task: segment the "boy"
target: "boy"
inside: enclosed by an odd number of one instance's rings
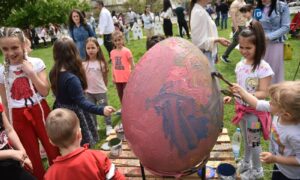
[[[54,164],[49,168],[45,175],[45,180],[68,179],[100,179],[102,180],[107,179],[122,180],[126,178],[118,172],[114,164],[112,164],[106,155],[99,151],[94,150],[90,150],[85,147],[80,147],[80,144],[82,136],[78,118],[75,113],[67,109],[59,108],[52,111],[49,115],[46,122],[46,129],[50,139],[51,143],[58,147],[60,150],[61,156],[59,156],[54,160]]]

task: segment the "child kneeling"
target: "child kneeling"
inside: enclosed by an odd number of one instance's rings
[[[45,180],[66,179],[112,179],[121,180],[126,179],[116,168],[111,162],[105,154],[100,151],[95,150],[91,150],[84,147],[80,147],[80,143],[82,138],[81,129],[80,130],[79,120],[74,112],[67,109],[59,108],[52,111],[49,115],[46,122],[46,129],[52,144],[56,146],[60,149],[61,155],[56,158],[53,165],[49,168],[45,175]]]

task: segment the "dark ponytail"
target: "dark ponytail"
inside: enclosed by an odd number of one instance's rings
[[[253,67],[252,71],[256,71],[255,70],[260,64],[261,60],[265,53],[266,49],[266,43],[265,34],[262,26],[258,21],[254,20],[250,23],[250,26],[242,30],[240,34],[239,35],[240,37],[249,38],[250,42],[254,44],[256,48],[255,49],[254,61],[252,65],[253,65]]]

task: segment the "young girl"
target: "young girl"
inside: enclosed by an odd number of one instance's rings
[[[46,68],[44,62],[40,59],[26,56],[25,43],[25,38],[23,32],[17,28],[0,28],[0,46],[4,56],[4,66],[0,66],[0,93],[2,101],[5,107],[6,112],[9,116],[10,121],[18,135],[33,165],[33,173],[38,179],[42,179],[45,172],[39,152],[38,138],[40,140],[47,154],[50,164],[52,164],[52,160],[59,154],[58,149],[51,145],[45,129],[44,123],[45,119],[50,111],[46,101],[44,99],[48,94],[49,90],[49,86],[46,73]]]
[[[10,124],[3,110],[2,104],[0,104],[0,135],[1,133],[0,140],[0,170],[1,178],[6,179],[34,180],[35,178],[24,169],[23,166],[25,165],[27,168],[32,169],[32,165],[30,160],[27,155],[25,150],[12,126]]]
[[[271,112],[274,116],[272,124],[271,137],[271,152],[262,152],[260,156],[261,161],[269,164],[274,163],[273,173],[272,176],[272,180],[281,180],[300,179],[300,107],[300,81],[294,81],[296,82],[289,81],[291,82],[283,82],[279,84],[272,85],[269,89],[270,98],[271,98],[270,102],[259,100],[252,95],[236,84],[232,87],[233,92],[237,93],[251,106],[255,108],[260,111],[266,111]]]
[[[54,105],[54,108],[66,108],[71,110],[75,112],[80,120],[80,125],[82,133],[82,140],[81,144],[89,143],[92,147],[99,139],[95,124],[89,113],[108,116],[113,112],[114,112],[114,108],[110,106],[98,106],[94,104],[87,100],[84,96],[84,91],[87,87],[87,82],[83,66],[80,59],[79,52],[76,47],[75,43],[70,38],[64,37],[60,39],[55,41],[53,49],[54,65],[50,72],[50,76],[51,88],[56,98]]]
[[[123,33],[119,31],[115,31],[112,35],[112,39],[115,47],[115,49],[111,51],[110,56],[112,63],[113,69],[112,67],[113,75],[113,81],[116,85],[117,90],[120,101],[122,103],[123,92],[128,81],[131,72],[134,68],[134,62],[133,57],[131,52],[128,48],[124,47],[124,40]]]
[[[108,67],[104,57],[103,53],[97,40],[98,39],[91,37],[93,38],[88,38],[86,42],[86,60],[83,64],[85,70],[87,81],[88,88],[86,90],[86,96],[88,100],[95,104],[99,104],[105,106],[107,105],[107,85],[108,81],[107,77],[108,71]],[[111,117],[107,116],[109,117],[105,117],[106,127],[106,135],[109,135],[112,129]],[[92,117],[95,123],[96,127],[98,127],[97,119],[95,114],[93,114]]]
[[[266,46],[264,32],[261,25],[257,21],[253,21],[249,27],[242,30],[239,36],[240,52],[244,58],[236,66],[235,72],[237,79],[237,83],[254,96],[260,99],[264,99],[267,95],[267,90],[272,78],[273,72],[268,63],[261,59],[264,54]],[[244,141],[244,158],[241,162],[239,169],[241,176],[248,177],[252,177],[256,179],[263,177],[263,170],[259,159],[259,155],[261,152],[260,138],[261,130],[265,139],[268,139],[269,129],[271,121],[269,113],[259,112],[252,108],[246,103],[241,100],[237,99],[235,108],[236,112],[233,122],[235,124],[239,123]]]

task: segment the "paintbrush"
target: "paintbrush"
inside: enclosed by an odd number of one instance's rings
[[[233,86],[233,84],[229,82],[229,81],[225,79],[221,73],[217,72],[213,72],[212,71],[211,76],[214,76],[222,80],[231,87]]]

